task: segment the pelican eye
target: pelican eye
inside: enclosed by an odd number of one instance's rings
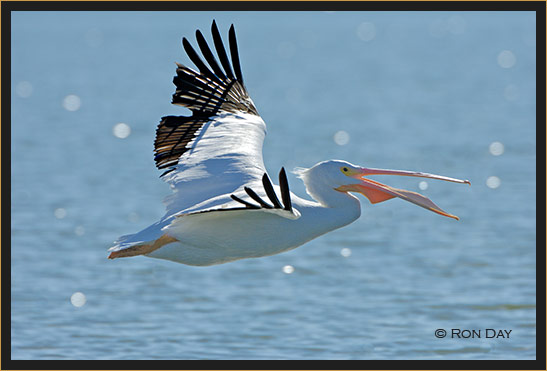
[[[341,168],[342,172],[347,173],[349,171],[347,167],[343,167]]]

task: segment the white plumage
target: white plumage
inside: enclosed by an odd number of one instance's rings
[[[303,199],[290,192],[284,168],[279,172],[279,185],[274,185],[267,174],[262,157],[262,147],[267,128],[244,87],[238,55],[234,27],[229,28],[230,63],[216,24],[214,20],[211,30],[219,64],[200,31],[196,31],[197,42],[208,67],[184,37],[183,45],[188,55],[197,67],[197,71],[179,64],[174,81],[177,88],[172,102],[192,110],[192,116],[167,116],[162,118],[157,130],[155,143],[156,165],[161,169],[167,169],[161,176],[175,192],[166,199],[166,214],[161,220],[140,232],[120,237],[110,251],[109,259],[140,255],[200,266],[224,263],[244,258],[268,256],[293,249],[323,234],[351,223],[360,216],[360,202],[351,192],[361,193],[374,203],[398,197],[445,216],[458,218],[443,211],[426,197],[413,192],[397,189],[363,177],[368,175],[387,174],[424,177],[462,183],[467,181],[424,173],[364,168],[343,161],[333,160],[322,162],[311,168],[297,171],[313,201]]]

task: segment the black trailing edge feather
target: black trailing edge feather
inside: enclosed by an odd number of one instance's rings
[[[185,37],[181,42],[189,58],[197,66],[198,71],[177,63],[176,75],[173,80],[176,90],[171,103],[188,108],[192,111],[192,116],[166,116],[162,118],[157,129],[154,149],[156,166],[160,169],[168,169],[162,176],[175,169],[180,157],[190,148],[192,140],[199,136],[199,130],[216,115],[223,112],[232,113],[242,112],[259,115],[244,86],[235,32],[233,25],[229,29],[229,43],[232,65],[229,60],[217,26],[214,20],[211,29],[214,44],[220,65],[200,30],[196,31],[196,38],[203,60]]]
[[[279,201],[276,195],[272,184],[267,174],[265,173],[262,178],[264,189],[268,197],[274,206],[270,205],[259,196],[250,187],[244,187],[245,192],[259,205],[256,205],[241,199],[232,194],[230,198],[245,205],[245,208],[235,208],[211,210],[212,211],[231,210],[254,209],[259,209],[263,208],[268,209],[281,209],[292,212],[292,204],[290,196],[289,186],[284,168],[281,168],[279,175],[281,194],[283,206]]]

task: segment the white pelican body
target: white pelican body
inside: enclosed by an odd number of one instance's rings
[[[342,196],[343,202],[332,208],[292,196],[293,206],[301,215],[297,220],[258,210],[238,210],[238,211],[196,214],[176,219],[165,231],[178,240],[148,254],[151,257],[165,259],[191,265],[209,265],[223,263],[245,258],[269,256],[293,249],[323,234],[351,223],[360,216],[360,204],[356,197],[350,195]],[[317,223],[318,219],[323,223]]]
[[[201,33],[196,31],[197,40],[201,51],[209,66],[203,62],[187,40],[183,38],[183,47],[200,72],[179,64],[174,81],[177,88],[172,103],[189,108],[193,116],[167,116],[162,118],[157,130],[155,144],[156,164],[158,168],[168,170],[161,175],[172,187],[174,194],[166,199],[167,212],[161,220],[142,231],[132,235],[122,236],[110,250],[110,259],[140,255],[169,260],[190,265],[204,266],[224,263],[244,258],[268,256],[293,249],[321,235],[355,221],[361,215],[359,199],[348,192],[362,193],[372,204],[398,197],[445,216],[458,218],[443,211],[426,197],[416,193],[394,188],[363,177],[370,175],[386,174],[424,177],[462,183],[470,182],[447,177],[417,172],[364,168],[339,160],[324,161],[310,168],[297,171],[313,201],[303,199],[290,192],[284,168],[279,172],[279,185],[273,185],[265,168],[262,157],[262,146],[266,131],[266,126],[249,96],[244,85],[240,67],[234,28],[230,28],[229,39],[232,64],[229,61],[216,25],[213,20],[212,31],[214,43],[222,68],[213,55]]]

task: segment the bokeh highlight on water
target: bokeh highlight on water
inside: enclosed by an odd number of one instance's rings
[[[12,210],[11,335],[12,359],[534,359],[536,354],[535,279],[536,210],[535,85],[535,15],[526,12],[18,12],[12,14]],[[377,178],[388,184],[423,193],[462,220],[450,220],[398,200],[372,205],[362,198],[362,218],[350,225],[285,254],[206,268],[196,268],[142,257],[108,261],[106,250],[119,235],[136,232],[163,216],[162,199],[171,192],[154,167],[152,148],[156,124],[163,115],[188,113],[170,104],[175,61],[189,64],[180,44],[182,35],[193,41],[197,27],[206,34],[214,18],[225,36],[231,22],[236,26],[245,82],[268,128],[263,154],[270,173],[336,158],[364,166],[424,171],[471,180],[471,186],[415,179]],[[435,338],[435,329],[512,329],[511,338]],[[300,195],[306,194],[301,181],[289,173],[291,188]]]

